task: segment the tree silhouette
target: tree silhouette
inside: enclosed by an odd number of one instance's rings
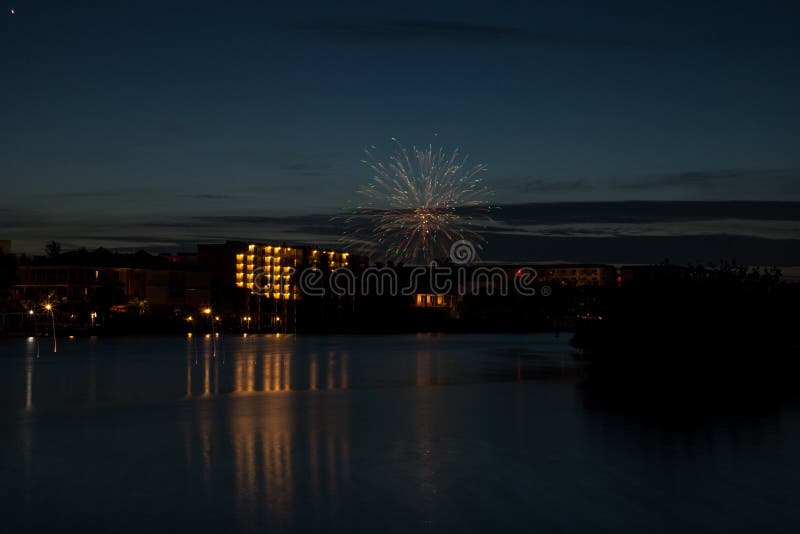
[[[62,250],[61,244],[56,241],[51,241],[45,245],[45,252],[48,257],[53,258],[58,256],[61,254]]]

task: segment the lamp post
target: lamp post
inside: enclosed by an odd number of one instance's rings
[[[37,352],[36,357],[38,358],[40,354],[40,350],[38,338],[38,327],[36,319],[36,314],[34,309],[30,309],[28,313],[33,318],[34,332],[34,337],[36,345],[36,350]]]
[[[45,310],[49,311],[51,316],[52,329],[53,345],[53,353],[57,352],[57,346],[55,326],[54,313],[53,307],[49,302],[45,306]]]
[[[215,318],[212,314],[212,307],[208,307],[203,310],[203,314],[208,315],[211,322],[212,348],[212,356],[215,355],[216,349],[216,337],[215,328],[214,324]]]

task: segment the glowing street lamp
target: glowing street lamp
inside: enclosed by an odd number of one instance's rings
[[[57,344],[55,328],[55,324],[53,306],[49,303],[45,303],[45,310],[49,311],[51,316],[52,329],[53,345],[53,353],[57,352]]]
[[[217,336],[215,330],[215,318],[218,322],[219,318],[212,316],[212,307],[207,307],[203,310],[203,314],[208,316],[211,324],[211,334],[216,338]],[[212,356],[216,356],[216,340],[214,339],[212,347]]]

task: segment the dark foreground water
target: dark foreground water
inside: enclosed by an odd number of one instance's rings
[[[314,530],[380,532],[437,531],[470,532],[800,532],[800,409],[790,396],[770,395],[767,402],[736,403],[730,408],[670,409],[670,399],[641,401],[641,388],[628,398],[624,385],[587,384],[570,351],[567,338],[549,335],[449,336],[372,337],[223,337],[216,345],[206,338],[61,339],[55,355],[48,340],[0,340],[0,530],[151,532],[155,531],[270,532]],[[682,395],[678,386],[657,395]]]

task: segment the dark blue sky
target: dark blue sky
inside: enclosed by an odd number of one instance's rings
[[[0,0],[0,103],[0,213],[8,228],[35,228],[38,220],[111,224],[118,219],[158,220],[182,216],[273,216],[335,212],[353,198],[353,190],[370,178],[360,161],[364,147],[390,148],[392,136],[409,145],[432,142],[460,148],[490,168],[485,178],[498,203],[627,200],[800,200],[800,102],[800,9],[797,2],[400,2],[326,3],[95,1]]]

